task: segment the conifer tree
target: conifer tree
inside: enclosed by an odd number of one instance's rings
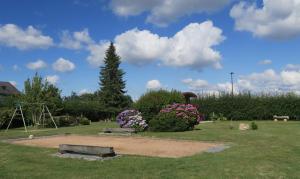
[[[119,67],[121,62],[121,58],[116,54],[116,50],[114,45],[112,42],[106,52],[106,55],[104,59],[104,66],[100,67],[101,68],[100,75],[100,83],[99,81],[100,88],[99,95],[102,102],[107,111],[114,113],[118,112],[120,109],[126,107],[128,99],[128,97],[124,95],[126,93],[125,88],[125,82],[123,79],[123,75],[126,73],[121,69]]]

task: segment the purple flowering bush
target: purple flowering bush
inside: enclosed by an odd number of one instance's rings
[[[182,131],[191,130],[193,129],[195,125],[199,124],[202,119],[202,116],[198,111],[196,106],[191,104],[171,104],[173,105],[168,105],[160,111],[158,115],[152,120],[150,121],[149,126],[150,126],[150,130],[155,131]]]
[[[126,110],[120,113],[119,113],[116,120],[120,127],[123,128],[135,128],[136,131],[141,131],[145,130],[148,126],[145,120],[144,121],[140,112],[136,110]]]

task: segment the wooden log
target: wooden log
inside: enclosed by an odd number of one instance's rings
[[[105,133],[136,133],[136,130],[132,128],[106,128],[102,131]]]
[[[63,154],[66,153],[84,154],[87,155],[96,155],[101,157],[105,157],[114,156],[116,155],[114,151],[113,147],[106,147],[94,146],[78,145],[64,144],[60,144],[59,147],[59,152]]]

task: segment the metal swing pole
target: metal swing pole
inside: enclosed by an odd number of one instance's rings
[[[5,132],[7,132],[11,124],[12,120],[13,120],[16,113],[18,109],[16,106],[16,109],[15,109],[11,119],[7,127]]]
[[[25,130],[27,133],[27,129],[24,117],[22,109],[21,105],[20,107],[19,105],[20,109],[22,118]]]
[[[16,107],[16,108],[10,121],[7,127],[5,132],[7,132],[15,116],[18,109],[20,110],[22,118],[23,124],[24,124],[25,132],[27,132],[27,129],[24,117],[22,110],[22,108],[23,107],[20,106]]]
[[[51,119],[54,124],[56,129],[58,128],[49,110],[46,104],[45,106],[49,114]]]

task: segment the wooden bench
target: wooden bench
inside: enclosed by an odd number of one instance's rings
[[[129,133],[129,134],[136,133],[136,130],[133,128],[106,128],[102,131],[105,133],[118,133],[122,134]]]
[[[284,120],[282,121],[287,122],[289,120],[289,116],[280,116],[274,115],[273,118],[276,123],[278,120]]]
[[[93,155],[99,156],[102,157],[111,157],[116,155],[114,151],[113,147],[104,147],[96,146],[78,145],[64,144],[60,144],[59,147],[59,153],[63,154],[67,153],[76,154]]]

